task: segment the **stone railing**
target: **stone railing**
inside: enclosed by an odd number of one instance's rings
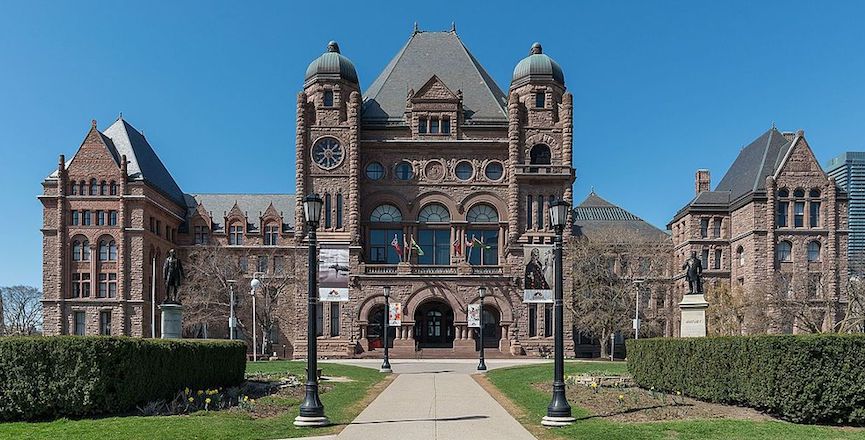
[[[503,268],[500,266],[471,266],[471,274],[476,275],[499,275],[503,274]]]
[[[571,167],[567,165],[551,165],[529,164],[516,165],[516,173],[519,175],[552,175],[556,176],[569,175],[572,173]]]
[[[411,266],[411,274],[430,275],[453,275],[457,274],[457,266]]]
[[[377,264],[379,265],[371,264],[365,264],[363,273],[372,275],[387,274],[397,274],[397,265],[387,265]]]

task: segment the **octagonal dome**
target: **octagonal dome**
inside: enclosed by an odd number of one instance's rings
[[[545,81],[554,81],[564,85],[564,76],[560,65],[547,55],[543,53],[542,46],[536,42],[532,46],[529,56],[521,60],[515,67],[512,78],[511,87],[519,86],[536,80]]]
[[[341,55],[339,47],[335,41],[330,41],[327,47],[327,51],[315,60],[308,66],[304,81],[308,83],[318,78],[335,79],[341,79],[354,84],[358,84],[358,78],[354,64],[346,57]]]

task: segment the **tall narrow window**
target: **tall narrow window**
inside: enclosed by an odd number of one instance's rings
[[[529,337],[537,337],[537,304],[532,303],[528,305],[528,333]]]
[[[105,212],[101,210],[96,210],[95,213],[96,220],[96,224],[99,226],[103,226],[106,224],[105,220],[106,220],[105,216]]]
[[[103,180],[100,185],[100,195],[108,195],[109,193],[108,183],[107,182]]]
[[[337,193],[336,198],[336,228],[339,229],[343,227],[343,198],[342,193]]]
[[[283,275],[285,272],[285,260],[283,256],[274,256],[273,263],[274,274],[279,275]]]
[[[324,92],[323,99],[324,106],[328,107],[332,107],[334,104],[334,92],[329,90],[328,90]]]
[[[419,118],[418,119],[418,132],[419,134],[423,134],[427,133],[427,118],[423,117]]]
[[[809,223],[810,227],[815,228],[820,226],[820,211],[821,203],[818,201],[811,201],[810,204],[810,208]]]
[[[194,239],[196,245],[207,245],[209,242],[209,235],[208,230],[206,226],[194,226]]]
[[[713,237],[716,238],[720,238],[721,236],[722,224],[722,219],[718,218],[715,218],[713,224]]]
[[[717,270],[721,270],[722,254],[722,250],[720,249],[716,249],[715,251],[713,268]]]
[[[85,311],[74,311],[74,335],[81,336],[85,335]]]
[[[703,238],[707,238],[708,236],[708,231],[709,219],[707,218],[701,218],[700,221],[700,237]]]
[[[794,226],[798,228],[804,226],[804,212],[805,202],[794,202]]]
[[[110,184],[110,195],[115,196],[118,194],[118,186],[115,181],[111,181]]]
[[[332,227],[332,220],[331,213],[332,205],[331,194],[326,192],[324,203],[324,210],[323,214],[324,218],[324,227],[328,229]]]
[[[544,337],[551,337],[553,334],[553,311],[552,304],[544,304]]]
[[[789,202],[778,202],[777,207],[777,218],[776,216],[777,227],[787,227],[787,218],[788,212]]]
[[[533,226],[533,215],[534,209],[533,202],[533,198],[532,194],[527,196],[526,211],[526,225],[527,229],[531,229]]]
[[[330,337],[336,337],[340,335],[340,308],[338,302],[330,302]]]
[[[316,311],[317,315],[316,322],[316,335],[321,337],[324,333],[324,327],[323,304],[324,303],[320,302],[316,304]]]
[[[86,189],[86,182],[83,180],[79,182],[79,194],[81,195],[85,195],[87,194]]]
[[[108,220],[108,225],[111,226],[116,226],[118,221],[118,212],[115,210],[111,210],[109,211]]]
[[[450,119],[449,117],[442,117],[441,122],[441,132],[444,134],[450,134],[451,132]]]
[[[97,298],[106,298],[108,294],[108,273],[100,273],[98,276],[98,281]]]
[[[257,259],[257,271],[259,272],[266,273],[268,268],[268,260],[267,256],[258,256]]]
[[[108,298],[115,298],[117,293],[117,273],[108,273]]]
[[[91,211],[89,210],[86,210],[82,211],[82,222],[81,222],[83,226],[91,226],[92,222],[90,221],[92,220],[91,215]]]
[[[100,335],[109,336],[111,335],[111,328],[112,324],[111,317],[111,311],[101,311],[100,314]]]
[[[279,229],[278,225],[274,224],[270,224],[265,227],[265,231],[264,244],[268,246],[276,246],[278,243]]]
[[[821,244],[817,241],[812,241],[808,243],[807,252],[807,258],[809,262],[819,262],[821,259]]]
[[[708,268],[709,266],[709,249],[703,249],[701,255],[701,263],[703,268]]]
[[[76,182],[72,182],[70,186],[70,195],[77,195],[78,193],[78,187]]]
[[[79,211],[75,210],[71,211],[71,225],[73,225],[77,226],[79,223]]]
[[[540,230],[544,229],[544,195],[538,196],[537,209],[537,228]]]
[[[436,117],[431,117],[430,120],[430,131],[429,129],[430,134],[438,134],[439,132],[439,119]]]
[[[239,258],[239,266],[242,273],[247,273],[248,271],[248,257],[244,256],[243,256]]]
[[[787,241],[782,241],[777,244],[776,250],[776,256],[778,261],[783,262],[787,262],[791,261],[792,248],[792,244]]]
[[[81,284],[80,293],[82,298],[86,298],[90,297],[91,283],[90,273],[80,273],[80,286]]]
[[[72,244],[72,260],[75,261],[80,261],[82,252],[81,249],[81,242],[77,240],[74,240]]]
[[[535,92],[535,107],[538,108],[544,108],[545,106],[545,91]]]
[[[90,180],[90,190],[89,195],[97,195],[98,193],[98,184],[96,179],[95,178]]]
[[[239,246],[243,244],[243,227],[240,225],[231,225],[229,231],[229,245],[234,245]]]

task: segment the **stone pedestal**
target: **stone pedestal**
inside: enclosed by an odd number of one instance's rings
[[[708,305],[703,294],[685,294],[679,305],[681,313],[680,322],[680,337],[705,337],[707,333],[706,312]]]
[[[179,304],[171,304],[167,303],[158,306],[161,312],[161,339],[182,339],[182,313],[183,307]]]

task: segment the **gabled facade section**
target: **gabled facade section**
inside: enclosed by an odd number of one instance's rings
[[[433,75],[417,92],[409,90],[406,105],[406,120],[412,131],[412,139],[454,139],[459,138],[460,119],[463,115],[462,104],[462,93],[459,89],[456,93],[450,90],[437,76]]]

